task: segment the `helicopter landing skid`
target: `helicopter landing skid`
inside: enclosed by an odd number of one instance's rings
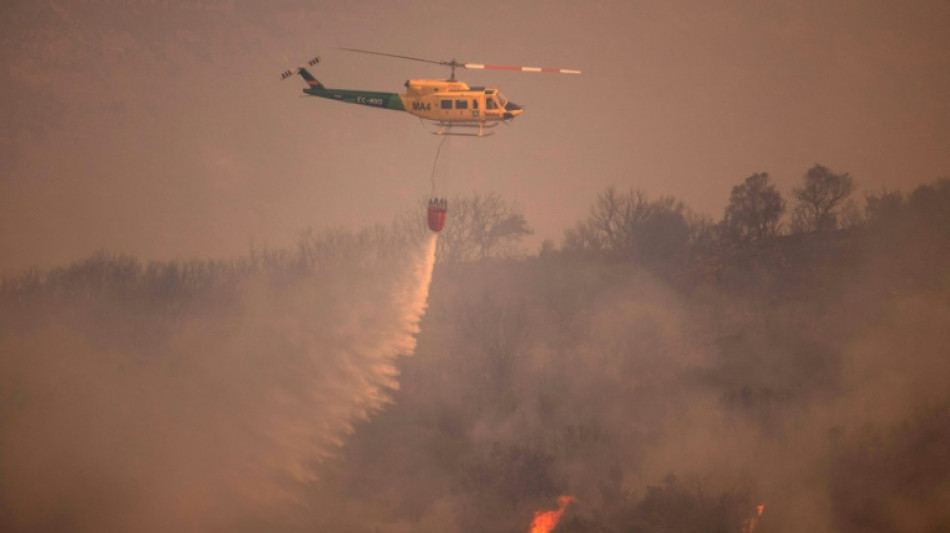
[[[498,123],[497,121],[493,122],[483,121],[459,122],[432,121],[432,124],[437,128],[433,131],[429,132],[435,135],[446,136],[469,136],[480,137],[489,136],[494,134],[494,128]],[[464,131],[452,131],[453,128],[462,128]]]

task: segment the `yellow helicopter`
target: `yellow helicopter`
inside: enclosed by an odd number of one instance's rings
[[[406,94],[384,92],[328,88],[321,83],[303,66],[281,73],[282,80],[299,73],[309,86],[303,90],[305,95],[331,99],[343,102],[407,112],[437,127],[432,133],[439,135],[456,135],[483,136],[492,134],[496,125],[501,122],[508,122],[523,113],[524,108],[508,100],[497,88],[479,87],[469,87],[466,83],[455,79],[455,68],[572,74],[580,74],[579,70],[552,68],[494,65],[433,60],[350,48],[340,48],[346,51],[384,56],[436,64],[451,67],[451,76],[448,80],[436,79],[411,79],[405,82]],[[316,57],[308,61],[307,66],[313,66],[321,61]],[[463,131],[456,131],[452,129],[459,128]]]

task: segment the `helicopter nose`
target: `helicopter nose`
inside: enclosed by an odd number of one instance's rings
[[[503,116],[504,119],[511,119],[519,115],[524,111],[523,107],[509,101],[505,106],[505,112]]]

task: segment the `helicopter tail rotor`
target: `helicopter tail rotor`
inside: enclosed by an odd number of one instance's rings
[[[323,89],[324,87],[306,68],[305,66],[301,66],[296,69],[291,69],[284,71],[281,75],[282,80],[289,78],[295,74],[299,74],[308,84],[311,87],[317,89]],[[320,62],[319,55],[307,61],[307,66],[313,67]]]
[[[281,79],[283,80],[294,75],[306,70],[305,66],[301,65],[295,69],[289,69],[281,73]],[[307,61],[307,66],[313,67],[320,62],[319,55]]]

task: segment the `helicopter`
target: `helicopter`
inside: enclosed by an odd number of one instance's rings
[[[496,87],[472,87],[455,78],[455,68],[572,74],[581,74],[579,70],[555,68],[493,65],[459,62],[455,60],[442,61],[349,48],[339,48],[345,51],[383,56],[435,64],[450,67],[451,75],[449,79],[409,79],[404,84],[406,90],[404,94],[385,92],[328,88],[320,82],[303,66],[281,73],[281,79],[286,79],[298,73],[309,86],[302,91],[306,95],[379,108],[407,112],[435,126],[434,135],[450,135],[485,136],[494,133],[493,128],[501,122],[508,123],[524,112],[524,108],[508,100]],[[313,67],[320,62],[319,56],[307,61],[307,66]]]

